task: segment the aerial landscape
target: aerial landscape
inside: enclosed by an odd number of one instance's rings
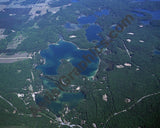
[[[160,128],[160,33],[160,0],[0,0],[0,128]]]

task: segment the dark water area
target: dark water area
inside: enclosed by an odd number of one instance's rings
[[[96,16],[101,16],[106,15],[104,16],[109,15],[109,10],[105,9],[104,10],[98,11],[94,13]]]
[[[160,0],[149,0],[152,1],[160,1]]]
[[[84,93],[83,95],[80,91],[80,93],[63,93],[62,97],[58,100],[61,102],[64,102],[69,103],[71,107],[75,107],[79,102],[81,99],[84,99]]]
[[[70,2],[75,3],[79,2],[79,0],[73,0]]]
[[[36,95],[35,100],[36,100],[36,104],[42,107],[45,107],[49,109],[56,114],[58,114],[58,112],[62,110],[62,106],[63,107],[61,103],[57,103],[52,101],[48,101],[44,99],[44,97],[40,95]]]
[[[145,0],[133,0],[132,3],[139,2],[145,2]]]
[[[152,20],[160,20],[160,10],[154,11],[152,11],[144,9],[136,9],[136,11],[140,12],[144,13],[142,12],[150,14],[152,16]]]
[[[160,50],[155,50],[152,52],[156,55],[160,55]]]
[[[133,3],[140,2],[144,2],[149,0],[135,0],[133,1],[131,2]],[[157,2],[155,1],[160,1],[160,0],[150,0],[148,1],[152,1],[155,2],[153,1]]]
[[[150,21],[148,20],[141,20],[140,23],[144,25],[150,25]]]
[[[57,45],[50,45],[48,49],[41,51],[41,53],[40,53],[43,58],[45,58],[46,62],[46,64],[38,66],[37,69],[41,70],[44,74],[51,75],[55,75],[57,74],[57,70],[60,64],[60,60],[63,59],[71,59],[70,61],[73,65],[74,66],[79,68],[78,64],[85,59],[81,56],[91,54],[90,51],[86,50],[81,50],[77,49],[77,47],[71,43],[69,43],[65,41],[59,41]],[[89,64],[88,65],[85,71],[80,74],[82,74],[88,76],[89,76],[93,75],[95,71],[96,71],[98,67],[99,59],[95,57],[95,60],[91,61],[93,62]]]
[[[57,112],[62,111],[62,108],[63,110],[65,104],[68,104],[70,108],[72,108],[76,107],[80,100],[84,99],[84,95],[80,92],[81,93],[62,93],[61,97],[56,101],[49,101],[48,103],[48,101],[44,99],[44,97],[40,95],[36,95],[36,103],[37,105],[46,107],[56,114],[58,115],[59,113]]]
[[[101,27],[95,24],[95,23],[97,19],[97,15],[98,17],[105,16],[109,15],[109,10],[105,9],[102,10],[98,11],[97,11],[92,14],[94,15],[87,16],[83,16],[77,19],[78,23],[83,25],[85,24],[89,24],[89,26],[86,30],[86,36],[88,41],[90,42],[95,40],[100,41],[102,40],[99,35],[100,31],[101,33],[102,31]]]
[[[9,5],[11,3],[9,2],[0,2],[0,5]]]
[[[146,16],[142,13],[134,11],[132,11],[132,13],[139,17],[143,17]]]
[[[78,23],[81,24],[90,24],[95,23],[95,22],[97,18],[95,16],[91,15],[89,16],[83,16],[79,18],[78,19]]]
[[[137,17],[141,18],[145,18],[145,14],[143,13],[146,13],[152,16],[152,18],[147,20],[140,20],[140,23],[144,25],[150,25],[150,22],[153,20],[160,20],[160,10],[154,11],[152,11],[144,9],[137,9],[134,11],[131,12],[137,16]]]
[[[52,89],[57,87],[53,81],[45,77],[40,78],[43,80],[43,85],[44,89]]]
[[[87,40],[91,42],[92,41],[96,40],[101,41],[102,40],[99,36],[98,34],[103,31],[102,30],[100,27],[101,26],[95,25],[90,25],[86,30],[86,34]]]
[[[61,40],[62,41],[59,41],[57,45],[50,45],[48,49],[41,51],[41,56],[46,60],[46,64],[38,66],[37,68],[43,72],[44,74],[51,75],[56,75],[57,73],[58,68],[60,64],[60,60],[63,59],[70,59],[70,61],[75,67],[79,68],[78,64],[82,61],[84,61],[83,55],[87,55],[92,54],[87,50],[83,50],[77,49],[77,48],[74,44],[66,42]],[[79,24],[67,23],[63,26],[68,30],[74,31],[79,29],[82,28],[83,25],[88,24],[89,24],[89,26],[86,30],[86,36],[88,41],[93,41],[95,40],[100,41],[102,40],[99,35],[102,30],[100,26],[95,24],[97,17],[110,14],[108,10],[102,10],[94,13],[94,15],[87,16],[83,16],[77,19],[77,20]],[[61,103],[67,103],[71,106],[69,107],[74,107],[78,104],[81,99],[84,99],[84,95],[81,93],[64,93],[58,102],[53,102],[48,106],[47,107],[52,111],[58,114],[57,112],[62,110],[61,109],[63,108],[63,104]],[[99,61],[99,60],[96,56],[94,60],[91,60],[91,61],[90,65],[89,63],[85,71],[80,74],[82,74],[88,76],[93,76],[98,67]],[[55,85],[51,83],[46,84],[51,86],[45,86],[46,89],[55,88]],[[42,100],[44,99],[42,98],[38,98],[37,101],[37,103]]]
[[[104,15],[106,15],[104,16],[109,15],[109,10],[105,9],[104,9],[100,11],[96,11],[93,15],[85,16],[83,16],[77,19],[79,24],[91,24],[96,22],[97,18],[96,16],[100,16],[99,17]]]

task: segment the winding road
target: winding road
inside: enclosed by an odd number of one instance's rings
[[[13,110],[17,110],[17,108],[9,101],[0,95],[0,98],[5,101],[13,108],[15,109]]]
[[[149,97],[160,94],[160,91],[155,93],[149,94],[147,95],[142,97],[139,99],[133,104],[129,107],[121,111],[114,113],[109,117],[108,118],[106,121],[105,127],[103,128],[106,128],[107,123],[114,117],[122,113],[126,112],[134,107],[135,107],[135,105],[139,103],[143,100]]]

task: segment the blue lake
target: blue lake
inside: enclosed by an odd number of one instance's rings
[[[105,15],[109,15],[109,10],[105,9],[102,10],[94,12],[94,14],[92,15],[87,16],[83,16],[77,19],[78,23],[83,25],[85,24],[89,24],[89,26],[86,30],[86,36],[88,41],[90,42],[95,40],[100,41],[102,40],[98,34],[101,32],[102,32],[102,31],[101,27],[95,24],[97,17],[98,16],[100,17],[104,15],[107,16]]]
[[[83,50],[77,49],[77,47],[73,44],[62,40],[57,43],[57,44],[48,46],[48,49],[43,50],[40,54],[46,61],[46,63],[37,67],[37,69],[41,70],[44,74],[51,75],[56,75],[58,71],[57,70],[61,63],[60,60],[65,59],[70,59],[70,64],[71,62],[73,66],[78,67],[78,64],[82,61],[84,61],[84,58],[81,57],[84,55],[92,54],[87,50]],[[75,31],[81,28],[83,25],[88,24],[89,24],[89,26],[86,30],[86,36],[88,40],[89,41],[93,41],[95,40],[100,41],[102,40],[100,36],[99,35],[102,30],[100,26],[95,24],[96,20],[98,16],[108,15],[110,11],[106,10],[96,11],[93,15],[87,16],[83,16],[77,19],[79,24],[67,23],[63,26],[68,30]],[[58,114],[57,112],[62,110],[63,106],[64,103],[68,103],[70,106],[71,107],[75,107],[75,105],[77,105],[80,100],[84,98],[84,95],[81,93],[75,93],[77,94],[69,93],[63,93],[62,97],[60,98],[58,102],[51,102],[51,104],[48,104],[47,107],[48,108],[52,111]],[[96,59],[92,60],[91,61],[90,65],[89,63],[85,71],[80,74],[82,74],[88,76],[93,76],[98,67],[99,61],[100,60],[96,57],[93,57]],[[39,97],[37,94],[36,99],[36,103],[38,104],[42,101],[44,101],[44,97],[39,95]],[[46,85],[46,89],[49,89],[57,87],[53,84],[55,83],[49,83]],[[76,0],[72,0],[72,2],[79,2]]]
[[[139,2],[145,2],[145,0],[135,0],[131,1],[132,3]]]
[[[148,13],[148,14],[152,15],[152,20],[160,20],[160,10],[154,11],[147,10],[143,9],[136,9],[136,11]]]
[[[136,16],[142,18],[140,17],[145,17],[145,14],[144,16],[143,12],[132,11],[132,13],[136,15]],[[140,23],[144,25],[149,25],[150,24],[150,20],[141,20]]]
[[[79,18],[78,19],[78,23],[81,24],[90,24],[95,23],[95,22],[97,18],[95,16],[91,15],[89,16],[83,16]]]
[[[107,9],[103,9],[105,10],[98,11],[94,13],[96,16],[101,16],[106,15],[104,16],[109,15],[109,11]]]
[[[150,23],[150,21],[148,20],[141,20],[140,23],[144,25],[149,25]]]
[[[152,1],[160,1],[160,0],[149,0]]]
[[[60,64],[60,60],[63,59],[67,59],[71,58],[70,62],[71,62],[73,66],[78,67],[79,62],[80,62],[85,59],[81,57],[84,55],[91,54],[90,51],[86,50],[81,50],[77,49],[77,47],[71,43],[64,41],[60,41],[56,44],[58,45],[50,45],[48,49],[41,51],[41,56],[46,60],[46,64],[37,66],[39,67],[36,68],[40,70],[45,74],[50,75],[55,75],[57,74],[57,70]],[[96,71],[98,67],[99,60],[96,56],[95,59],[92,63],[88,64],[88,65],[85,71],[81,73],[84,75],[89,76],[93,75],[95,71]]]
[[[99,16],[99,17],[104,15],[106,15],[104,16],[109,15],[109,11],[107,9],[103,9],[103,10],[95,12],[93,15],[85,16],[83,16],[77,19],[79,24],[91,24],[96,22],[97,17],[95,16]]]
[[[144,17],[145,15],[144,14],[139,12],[133,11],[132,13],[139,17]]]
[[[152,11],[144,9],[137,9],[134,11],[132,11],[132,13],[141,18],[141,17],[145,17],[146,16],[142,13],[146,13],[151,15],[152,17],[152,19],[145,20],[141,20],[140,23],[144,25],[149,25],[151,20],[160,20],[160,10],[154,11]]]
[[[100,27],[100,26],[93,24],[95,25],[90,25],[86,30],[86,36],[88,41],[91,41],[96,40],[101,41],[102,40],[99,36],[98,34],[103,31],[102,30]]]
[[[75,3],[79,2],[79,0],[73,0],[70,2]]]
[[[62,96],[58,99],[57,103],[56,101],[51,101],[50,103],[44,100],[44,97],[40,95],[36,95],[36,104],[40,105],[42,102],[44,106],[50,109],[50,111],[54,112],[55,114],[59,114],[58,112],[62,110],[64,106],[64,104],[68,104],[70,108],[72,108],[76,107],[80,100],[84,99],[84,95],[81,93],[62,93]]]
[[[134,0],[133,2],[132,0],[132,3],[139,2],[144,2],[148,0]],[[152,2],[156,1],[160,1],[160,0],[149,0],[150,1],[154,1]]]
[[[154,50],[153,54],[154,53],[156,55],[160,55],[160,50]]]

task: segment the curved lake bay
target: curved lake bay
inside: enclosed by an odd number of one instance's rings
[[[44,65],[41,65],[36,68],[39,69],[45,74],[48,75],[56,75],[57,73],[58,67],[59,67],[61,63],[60,60],[65,59],[70,59],[70,64],[71,62],[73,66],[77,67],[79,62],[85,59],[81,57],[84,55],[86,55],[91,54],[89,50],[82,50],[77,48],[74,44],[64,41],[60,40],[57,44],[53,45],[50,45],[48,49],[40,51],[42,52],[40,53],[43,58],[45,58],[46,62]],[[98,68],[99,60],[98,58],[94,58],[96,59],[89,64],[88,65],[85,71],[80,74],[82,74],[88,76],[92,76],[97,69]]]

